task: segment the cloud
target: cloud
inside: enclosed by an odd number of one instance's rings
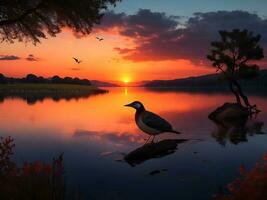
[[[21,60],[21,57],[13,55],[0,55],[0,60],[9,61],[17,60]],[[35,57],[33,54],[29,54],[28,57],[24,58],[28,61],[39,61],[39,58]]]
[[[262,35],[261,44],[267,48],[267,19],[264,19],[255,14],[244,11],[222,11],[201,13],[201,12],[196,13],[185,21],[183,23],[179,21],[183,17],[175,16],[168,16],[164,13],[158,12],[153,12],[147,9],[142,9],[133,15],[127,15],[124,13],[118,13],[110,12],[104,17],[101,25],[96,29],[103,30],[107,30],[117,28],[120,35],[130,38],[134,41],[135,46],[131,48],[116,47],[114,49],[126,59],[138,62],[139,61],[177,60],[178,59],[183,59],[190,60],[197,63],[202,63],[206,61],[206,55],[209,50],[211,41],[216,40],[219,38],[218,30],[247,29]]]
[[[22,59],[20,57],[13,55],[0,55],[0,60],[9,61],[18,60]]]
[[[114,50],[118,51],[120,54],[125,54],[129,53],[133,51],[132,49],[126,48],[115,47]]]
[[[24,58],[28,61],[33,62],[39,61],[39,58],[35,57],[33,54],[29,54],[27,58]]]
[[[124,13],[115,13],[112,11],[108,12],[106,12],[104,16],[104,19],[102,20],[100,25],[96,26],[96,29],[107,30],[111,29],[111,28],[123,26],[125,19],[128,16]]]
[[[93,140],[109,141],[110,142],[118,144],[136,143],[140,143],[144,142],[144,138],[140,135],[125,133],[117,133],[109,132],[111,133],[106,132],[102,132],[86,130],[77,130],[74,132],[74,136],[77,137],[88,137]]]
[[[107,30],[116,27],[120,28],[120,34],[125,36],[134,37],[152,37],[159,32],[163,32],[167,30],[174,29],[179,23],[177,20],[178,16],[168,16],[164,13],[160,12],[152,12],[148,9],[140,9],[136,14],[132,15],[127,15],[124,13],[119,13],[109,12],[105,14],[103,19],[101,23],[97,28],[98,29]]]

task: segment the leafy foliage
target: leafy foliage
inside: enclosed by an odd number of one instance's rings
[[[236,179],[227,186],[228,190],[230,194],[216,194],[214,200],[266,200],[267,198],[267,154],[265,154],[264,157],[264,161],[262,162],[257,162],[255,166],[249,171],[247,171],[244,165],[241,165],[239,169],[240,171],[241,177],[240,177]]]
[[[65,199],[65,184],[64,175],[63,154],[59,155],[59,157],[53,159],[52,163],[45,164],[45,163],[38,161],[31,163],[26,162],[20,167],[15,164],[12,160],[13,151],[15,146],[14,141],[10,136],[6,138],[1,138],[0,145],[0,199],[14,199],[25,200],[34,199],[43,200],[52,199],[61,200]]]
[[[0,39],[12,42],[16,39],[20,41],[30,41],[34,43],[40,42],[40,38],[46,38],[47,35],[54,36],[60,32],[65,27],[69,28],[78,36],[82,36],[90,33],[93,25],[99,23],[104,11],[108,5],[116,5],[116,2],[121,0],[78,0],[80,1],[72,0],[2,0],[0,3]]]
[[[5,77],[3,74],[0,74],[0,84],[4,84],[13,83],[11,84],[18,83],[25,83],[44,84],[44,83],[51,84],[68,84],[81,85],[90,86],[92,85],[89,79],[81,79],[77,77],[74,78],[70,77],[66,77],[62,78],[56,75],[50,78],[45,78],[41,76],[37,76],[34,74],[28,74],[26,77],[20,78]]]
[[[3,174],[10,172],[14,169],[15,165],[11,160],[11,156],[13,155],[13,149],[15,146],[16,145],[12,142],[14,141],[13,138],[9,137],[5,138],[1,137],[0,140],[0,177]]]
[[[235,29],[231,32],[225,31],[219,31],[220,36],[222,41],[211,42],[212,49],[211,50],[211,54],[207,55],[207,57],[212,63],[213,67],[215,67],[219,70],[223,71],[227,76],[233,78],[233,77],[237,78],[238,77],[242,78],[255,77],[260,68],[255,64],[250,64],[251,61],[259,60],[264,57],[263,53],[263,49],[260,47],[259,42],[262,36],[258,35],[254,36],[253,32],[249,32],[248,30],[243,30]]]
[[[225,77],[228,81],[230,89],[234,94],[238,103],[242,106],[241,97],[246,106],[252,113],[252,109],[257,112],[260,111],[256,109],[256,105],[251,105],[246,95],[244,94],[240,84],[239,85],[238,79],[250,79],[256,77],[259,73],[259,65],[251,63],[260,59],[264,58],[263,49],[259,44],[261,37],[260,35],[254,35],[254,33],[245,29],[245,30],[235,29],[231,31],[219,31],[221,39],[220,41],[216,41],[211,43],[212,48],[210,53],[207,57],[212,63],[213,67],[217,68],[217,71],[221,71]]]

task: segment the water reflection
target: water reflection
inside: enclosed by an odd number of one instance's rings
[[[237,118],[233,119],[224,119],[221,123],[217,122],[213,122],[215,123],[217,128],[216,129],[212,134],[212,135],[220,145],[226,145],[227,141],[231,142],[233,144],[237,144],[248,141],[248,136],[251,136],[261,134],[265,134],[262,130],[264,123],[255,119],[243,118]]]
[[[127,95],[128,95],[128,88],[126,86],[124,89],[124,94]]]
[[[91,140],[92,141],[111,142],[118,145],[132,143],[143,143],[144,141],[144,137],[143,139],[142,135],[135,135],[128,133],[121,133],[113,132],[115,133],[109,132],[103,132],[84,130],[76,130],[73,135],[75,136],[73,137],[86,137],[86,138]]]
[[[150,159],[156,158],[160,158],[174,153],[177,149],[178,144],[185,143],[183,142],[189,141],[186,139],[165,139],[167,140],[163,140],[156,143],[151,143],[145,144],[142,146],[132,151],[126,155],[125,154],[124,160],[129,164],[132,166],[134,166],[142,163]]]
[[[49,164],[51,157],[64,152],[65,158],[65,170],[68,177],[68,183],[75,187],[79,186],[80,190],[86,199],[108,199],[112,200],[123,199],[135,200],[152,199],[156,200],[167,199],[199,199],[204,200],[211,199],[212,194],[216,193],[218,186],[227,184],[237,176],[236,170],[241,163],[250,166],[267,151],[266,146],[266,135],[257,135],[257,137],[251,137],[248,142],[237,146],[230,143],[223,149],[211,136],[212,130],[217,126],[206,116],[219,105],[234,100],[232,95],[221,94],[194,93],[173,91],[163,92],[157,92],[139,88],[128,87],[128,95],[125,95],[124,88],[109,88],[109,94],[92,96],[88,98],[73,99],[69,101],[63,100],[56,102],[51,99],[45,99],[37,102],[33,105],[28,105],[24,100],[7,98],[0,105],[1,114],[0,119],[0,132],[2,136],[12,136],[16,142],[16,151],[15,158],[17,163],[22,163],[26,160],[31,162],[37,159]],[[151,110],[168,120],[175,128],[183,133],[178,137],[191,139],[187,142],[179,143],[173,142],[175,135],[163,135],[157,139],[171,141],[174,147],[162,152],[146,151],[142,147],[147,137],[135,125],[132,110],[125,109],[123,105],[136,99],[140,100]],[[265,123],[262,127],[262,132],[266,132],[267,114],[266,97],[260,96],[252,96],[253,101],[262,109],[257,120]],[[117,158],[121,159],[126,157],[123,152],[127,153],[127,158],[135,167],[131,167],[128,163],[124,164],[113,161]],[[202,139],[202,142],[191,143],[192,138]],[[141,151],[136,156],[133,152],[141,147]],[[160,173],[164,169],[168,169],[168,172]],[[254,129],[252,125],[247,125],[250,129]],[[161,175],[149,176],[159,173]],[[252,132],[247,131],[247,136]]]
[[[58,93],[52,92],[45,92],[37,93],[39,92],[27,93],[12,94],[6,93],[0,93],[0,103],[2,103],[5,101],[3,100],[12,99],[21,99],[25,101],[29,105],[33,105],[37,103],[38,102],[42,102],[47,99],[51,99],[56,102],[60,101],[61,99],[64,100],[68,101],[73,100],[86,99],[94,95],[99,95],[107,92],[104,91],[102,92],[89,94],[88,92],[62,92]]]

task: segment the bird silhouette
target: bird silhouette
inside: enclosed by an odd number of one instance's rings
[[[135,101],[131,103],[124,106],[126,106],[134,108],[136,110],[135,117],[135,121],[137,125],[141,130],[149,135],[150,135],[146,142],[148,142],[152,135],[153,136],[152,143],[154,140],[155,136],[161,134],[165,132],[169,132],[173,133],[180,134],[180,132],[173,130],[172,125],[164,119],[157,115],[151,112],[146,110],[142,103],[138,101]]]
[[[74,61],[79,64],[82,62],[82,61],[77,58],[73,57]]]
[[[100,41],[104,40],[104,38],[96,37],[97,40]]]

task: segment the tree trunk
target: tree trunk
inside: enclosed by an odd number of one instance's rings
[[[230,81],[229,86],[231,91],[232,91],[236,98],[236,102],[241,105],[242,105],[240,97],[238,92],[234,89],[232,81]]]
[[[249,102],[248,98],[244,93],[239,83],[235,80],[234,79],[232,83],[236,86],[236,87],[238,90],[238,92],[240,96],[244,102],[247,107],[250,108],[251,108],[251,104]]]

